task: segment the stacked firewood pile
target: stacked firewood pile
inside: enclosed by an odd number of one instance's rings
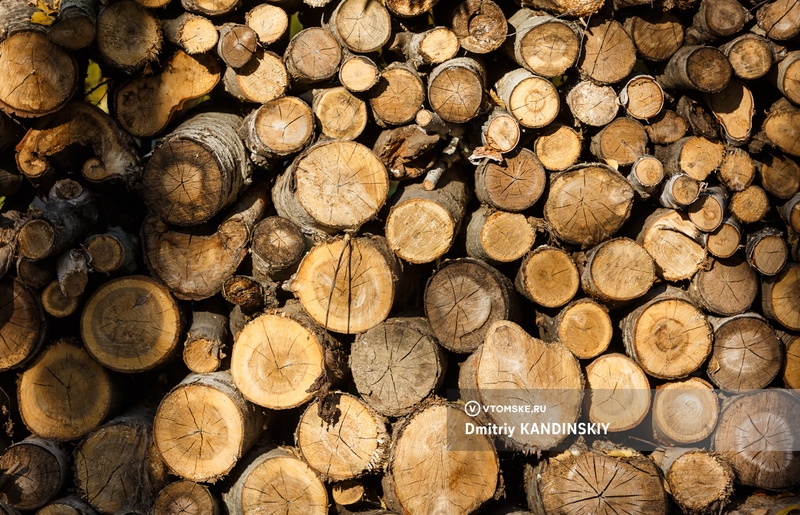
[[[800,388],[800,4],[797,0],[522,0],[381,0],[61,0],[59,5],[0,0],[0,418],[0,513],[49,515],[281,513],[540,514],[776,513],[800,502],[784,492],[800,483],[800,400],[780,389]],[[600,439],[507,430],[542,419],[608,429]],[[478,408],[506,404],[550,408],[528,416]]]

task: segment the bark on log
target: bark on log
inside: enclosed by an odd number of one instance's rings
[[[605,20],[591,23],[584,34],[583,51],[578,60],[577,66],[582,75],[600,84],[612,84],[618,82],[630,74],[633,69],[636,59],[636,49],[631,38],[619,22],[612,20]]]
[[[232,203],[240,193],[251,182],[251,164],[247,157],[245,146],[237,134],[243,120],[239,116],[221,113],[203,113],[195,116],[184,122],[157,146],[145,168],[142,178],[142,198],[150,209],[165,222],[182,226],[199,224],[206,221]]]
[[[429,132],[416,124],[412,124],[382,131],[378,137],[373,147],[373,151],[388,168],[390,176],[397,180],[415,179],[427,172],[437,164],[437,159],[440,152],[439,143],[442,139],[439,134]]]
[[[712,331],[711,326],[702,311],[689,301],[681,291],[668,289],[665,293],[659,295],[633,311],[622,320],[621,329],[627,353],[651,376],[664,379],[676,379],[684,377],[698,369],[705,361],[712,349]]]
[[[272,409],[286,409],[298,406],[308,401],[319,391],[325,392],[344,374],[337,351],[339,344],[308,316],[297,303],[293,302],[278,310],[270,310],[249,322],[236,336],[231,357],[231,373],[234,382],[245,397],[254,403]],[[303,342],[304,346],[294,346],[297,341]]]
[[[3,27],[0,31],[0,69],[4,78],[0,87],[0,110],[21,117],[36,117],[57,111],[65,105],[77,88],[79,71],[75,58],[63,49],[49,40],[44,26],[31,23],[30,18],[37,8],[16,0],[4,0],[0,5],[0,20],[3,20]]]
[[[750,33],[745,33],[722,45],[720,49],[730,61],[734,74],[739,78],[745,80],[752,80],[760,78],[767,74],[774,61],[774,52],[770,41],[756,34]]]
[[[289,27],[289,17],[287,13],[281,6],[268,3],[261,3],[249,10],[245,15],[245,24],[253,30],[254,30],[262,46],[268,46],[281,40],[287,34]]]
[[[183,345],[182,358],[188,369],[195,373],[205,373],[217,371],[221,364],[229,337],[228,332],[228,317],[223,314],[208,310],[198,309],[192,312],[191,324],[189,328]]]
[[[264,218],[253,227],[250,249],[253,266],[254,274],[275,279],[287,279],[296,270],[296,266],[306,251],[306,240],[299,227],[289,219],[276,216]]]
[[[52,281],[44,287],[41,293],[40,300],[42,307],[47,314],[56,318],[65,318],[75,313],[80,305],[82,300],[81,296],[75,296],[71,297],[64,295],[58,281]]]
[[[581,284],[584,291],[590,295],[613,306],[617,303],[628,301],[645,295],[650,289],[655,280],[655,264],[653,259],[644,247],[636,242],[627,238],[615,238],[603,242],[586,253],[586,260],[582,268],[581,277]]]
[[[541,313],[537,314],[536,323],[539,328],[540,337],[546,341],[559,341],[565,344],[575,357],[582,359],[590,359],[596,357],[607,349],[611,341],[613,330],[612,323],[608,313],[608,309],[601,304],[589,298],[573,300],[554,317],[549,317]]]
[[[178,305],[165,287],[144,276],[128,276],[109,281],[96,290],[84,306],[81,317],[81,336],[87,350],[102,365],[114,371],[131,373],[150,369],[164,363],[176,349],[181,333],[181,318]]]
[[[111,227],[104,233],[98,233],[90,236],[85,242],[85,249],[89,256],[89,262],[93,271],[106,274],[113,273],[130,274],[134,272],[137,266],[140,250],[138,238],[126,232],[119,227]]]
[[[461,173],[451,168],[443,176],[435,190],[428,191],[419,183],[406,185],[392,204],[386,219],[385,226],[386,241],[392,251],[406,261],[417,264],[431,262],[443,256],[450,248],[459,230],[465,214],[469,193]]]
[[[459,376],[459,387],[464,398],[474,400],[485,406],[497,406],[517,402],[554,408],[543,415],[544,423],[559,424],[575,423],[579,417],[582,403],[584,378],[577,360],[561,342],[546,343],[527,334],[519,325],[506,320],[493,323],[490,327],[483,343],[462,365]],[[566,434],[526,434],[515,432],[501,434],[500,438],[511,448],[528,453],[536,453],[554,447],[564,440]],[[493,411],[479,414],[477,421],[483,424],[493,424],[500,427],[517,426],[527,417],[523,414]]]
[[[537,466],[525,465],[525,490],[530,510],[537,515],[547,514],[564,515],[573,512],[588,512],[608,513],[628,511],[645,515],[662,515],[667,513],[667,495],[662,485],[662,479],[656,466],[650,459],[635,452],[625,452],[621,458],[609,452],[587,448],[583,442],[579,441],[566,451],[542,461]]]
[[[561,75],[576,62],[580,48],[579,33],[573,24],[547,14],[522,8],[507,20],[513,29],[513,33],[506,43],[507,51],[519,66],[523,67],[534,74],[546,77],[555,77]]]
[[[523,214],[498,211],[486,206],[482,206],[470,216],[466,232],[466,245],[467,255],[474,258],[483,260],[489,263],[505,263],[515,261],[521,258],[530,250],[534,243],[536,235],[536,228],[529,223]]]
[[[732,467],[739,483],[769,489],[781,489],[796,484],[800,475],[800,458],[786,446],[791,440],[787,440],[786,431],[800,422],[798,415],[800,408],[796,399],[789,394],[775,390],[770,390],[738,396],[723,409],[717,429],[712,440],[714,448]]]
[[[248,149],[250,158],[254,163],[260,166],[266,166],[273,160],[299,152],[311,142],[314,136],[315,128],[314,116],[310,107],[302,99],[292,96],[285,96],[265,103],[246,116],[240,129],[239,133]]]
[[[540,128],[548,125],[557,117],[559,110],[559,100],[557,91],[550,81],[534,75],[526,69],[520,68],[503,75],[494,86],[498,96],[505,106],[506,110],[522,125],[529,128]]]
[[[765,278],[762,283],[761,295],[762,303],[762,311],[765,316],[777,322],[789,330],[800,331],[800,311],[797,307],[800,303],[800,264],[793,263],[786,267],[779,275]]]
[[[114,396],[113,386],[108,372],[89,356],[83,348],[62,339],[37,354],[36,360],[21,374],[17,388],[18,406],[23,421],[32,432],[42,437],[63,441],[75,440],[86,435],[98,426],[110,413]]]
[[[339,69],[338,76],[339,82],[350,91],[356,93],[361,93],[369,90],[378,83],[380,76],[380,71],[374,61],[367,56],[353,54],[346,50],[343,54],[342,62]]]
[[[177,298],[191,300],[200,300],[218,293],[226,279],[230,277],[245,258],[253,226],[264,216],[268,203],[264,189],[258,185],[249,189],[218,224],[205,224],[185,229],[171,228],[153,216],[145,218],[142,227],[142,238],[146,264],[153,275],[168,286]]]
[[[780,230],[772,227],[766,227],[748,235],[745,248],[745,252],[748,262],[753,269],[764,276],[773,276],[780,272],[786,264],[789,258],[789,250]]]
[[[695,45],[730,37],[740,32],[750,17],[749,13],[737,0],[703,0],[694,16],[692,26],[686,30],[686,45]]]
[[[101,513],[117,513],[124,509],[149,508],[153,503],[153,498],[167,480],[166,469],[157,453],[153,440],[152,426],[153,408],[138,408],[110,421],[87,436],[75,449],[75,483],[82,497]]]
[[[294,81],[301,85],[306,85],[329,79],[337,73],[342,57],[342,50],[333,35],[321,27],[309,27],[296,34],[291,40],[284,54],[284,61],[288,71]]]
[[[345,87],[336,87],[320,90],[313,90],[313,112],[319,123],[323,135],[333,139],[355,140],[367,128],[368,116],[366,103],[351,93]],[[314,135],[312,130],[310,135]]]
[[[23,257],[34,260],[39,260],[57,255],[83,239],[97,221],[98,214],[94,195],[75,181],[67,179],[57,182],[50,191],[43,211],[30,219],[21,226],[18,236],[18,251]]]
[[[237,70],[228,67],[223,76],[223,81],[226,91],[236,98],[242,101],[263,104],[283,96],[289,88],[290,77],[282,59],[272,51],[258,49],[249,63]]]
[[[324,515],[328,513],[328,495],[325,485],[313,470],[298,456],[298,452],[292,448],[276,447],[254,454],[243,462],[235,482],[222,496],[230,515],[243,515],[252,511],[272,511],[277,509],[286,511],[297,510],[309,515]]]
[[[626,83],[618,96],[620,104],[625,107],[628,114],[633,117],[638,119],[645,120],[655,117],[663,109],[665,94],[663,90],[656,80],[652,76],[646,75],[637,75]]]
[[[517,299],[510,281],[494,268],[478,260],[470,258],[463,258],[442,263],[427,282],[424,295],[425,313],[429,320],[434,334],[441,345],[447,349],[459,353],[473,352],[482,343],[491,324],[496,321],[513,319],[516,315]]]
[[[731,196],[729,204],[729,211],[736,219],[742,223],[747,224],[758,222],[762,220],[770,209],[769,199],[765,191],[760,186],[752,185],[743,190],[736,192]]]
[[[538,201],[544,191],[546,180],[545,172],[536,154],[525,148],[521,148],[509,154],[502,163],[497,163],[487,160],[476,168],[475,175],[475,192],[478,200],[497,209],[512,212],[519,212],[528,209]]]
[[[84,292],[88,279],[89,268],[88,263],[90,258],[84,249],[71,249],[60,256],[56,262],[56,272],[59,285],[63,294],[68,297],[75,297],[79,296]]]
[[[354,238],[347,235],[316,244],[302,260],[290,288],[311,317],[326,329],[342,333],[353,334],[365,331],[386,319],[398,293],[397,287],[401,277],[401,269],[384,238],[370,235]]]
[[[663,185],[661,194],[659,198],[660,204],[666,208],[684,211],[698,199],[701,189],[701,183],[683,172],[670,176]]]
[[[395,34],[389,48],[394,51],[402,54],[406,59],[416,67],[439,64],[455,57],[460,49],[459,39],[453,31],[446,27],[435,27],[424,32],[414,33],[405,31]]]
[[[375,1],[364,2],[360,0],[342,0],[333,11],[327,24],[327,28],[341,44],[356,53],[367,53],[376,51],[385,45],[391,37],[391,18],[389,13],[382,3]]]
[[[796,233],[800,233],[800,194],[796,194],[787,202],[778,208],[778,212],[791,230]]]
[[[483,66],[473,59],[468,57],[460,57],[443,62],[432,70],[428,76],[427,89],[428,100],[433,110],[446,121],[454,123],[464,123],[476,117],[484,107],[484,91],[486,84],[486,72]],[[411,99],[405,97],[406,103]]]
[[[756,12],[758,27],[762,29],[767,37],[771,39],[782,41],[791,39],[800,34],[800,3],[793,0],[776,0],[762,5]]]
[[[668,145],[674,143],[684,137],[689,127],[687,122],[674,111],[670,110],[664,110],[651,119],[645,127],[645,129],[651,142],[657,145]]]
[[[718,258],[727,258],[732,256],[739,247],[742,239],[743,231],[742,227],[734,218],[728,217],[722,223],[714,232],[708,235],[706,246],[709,253]]]
[[[308,406],[302,415],[295,433],[296,446],[304,460],[319,474],[328,481],[351,479],[370,473],[381,472],[386,464],[390,441],[386,426],[387,420],[377,413],[360,399],[350,394],[338,392],[316,400]],[[333,418],[328,417],[326,413],[333,413]]]
[[[780,199],[788,199],[795,195],[800,189],[800,164],[795,160],[779,153],[770,153],[765,156],[761,156],[757,162],[758,174],[760,178],[761,185],[768,193]]]
[[[650,409],[650,385],[643,369],[630,358],[621,354],[612,353],[602,355],[586,366],[587,383],[590,390],[589,415],[589,422],[605,425],[606,431],[613,432],[623,431],[637,427],[644,420]]]
[[[726,259],[712,260],[708,268],[699,270],[692,279],[687,292],[695,303],[706,311],[724,316],[738,315],[748,310],[754,302],[759,289],[759,284],[757,276],[746,260],[739,257],[733,257]]]
[[[684,44],[684,27],[680,20],[672,13],[668,11],[662,12],[656,10],[642,14],[633,15],[625,19],[624,27],[632,39],[639,53],[643,58],[653,61],[664,61],[670,59]]]
[[[42,119],[36,127],[29,130],[17,146],[16,161],[20,171],[31,180],[45,179],[68,167],[81,169],[84,177],[93,182],[117,178],[129,183],[137,178],[141,172],[140,159],[134,149],[132,138],[121,130],[110,117],[98,108],[87,103],[74,102],[68,105],[58,112]],[[61,162],[64,151],[82,147],[90,147],[94,156],[87,159],[85,152],[66,163]]]
[[[779,373],[783,362],[783,351],[782,344],[775,333],[760,315],[752,313],[746,313],[722,319],[712,319],[714,330],[714,347],[708,365],[708,375],[712,382],[720,388],[733,390],[766,388]]]
[[[544,208],[544,215],[556,236],[563,241],[587,247],[593,246],[617,232],[628,218],[633,202],[634,192],[630,185],[619,173],[604,165],[596,164],[587,164],[551,176],[549,193]]]
[[[580,279],[577,267],[568,253],[561,249],[549,246],[540,246],[526,255],[521,264],[515,280],[516,289],[532,302],[548,308],[559,307],[568,303],[576,294],[580,285]]]
[[[750,154],[744,150],[739,148],[727,148],[721,165],[717,173],[720,180],[729,191],[740,191],[750,186],[756,174],[756,166]],[[797,171],[800,172],[800,167]]]
[[[566,125],[554,123],[542,131],[534,143],[533,150],[544,168],[553,171],[562,171],[577,163],[582,151],[583,139],[581,133]]]
[[[4,321],[0,327],[0,340],[3,344],[4,350],[0,359],[0,371],[4,371],[22,366],[37,353],[44,341],[46,334],[46,323],[40,302],[34,291],[18,279],[9,277],[0,279],[0,320]]]
[[[733,493],[733,486],[735,474],[733,468],[722,458],[706,452],[695,451],[684,454],[674,461],[666,473],[666,482],[674,499],[683,512],[692,515],[709,515],[720,512],[723,507],[728,503],[730,497]]]
[[[461,47],[469,52],[477,54],[486,54],[499,48],[504,42],[508,32],[508,24],[504,13],[496,3],[490,0],[463,0],[456,7],[452,17],[451,24],[453,31],[458,38]]]
[[[646,199],[651,197],[661,183],[664,177],[664,173],[663,164],[657,158],[647,155],[643,155],[636,159],[632,166],[627,178],[637,195],[642,199]]]
[[[319,233],[332,233],[346,229],[356,229],[377,214],[384,203],[389,189],[389,181],[385,166],[370,149],[359,143],[340,140],[318,142],[298,156],[291,165],[277,180],[273,189],[272,198],[278,214],[295,222],[306,232]]]
[[[349,363],[355,385],[364,400],[381,415],[395,417],[406,415],[442,385],[446,364],[446,356],[436,340],[428,321],[421,317],[390,318],[371,329],[357,336],[351,347]]]
[[[194,101],[211,92],[219,82],[221,73],[218,61],[208,54],[190,55],[180,50],[171,56],[166,66],[160,74],[148,76],[138,76],[116,88],[111,95],[112,108],[116,119],[125,130],[137,137],[151,137],[162,133],[171,122],[185,109],[190,108]]]
[[[578,83],[570,89],[566,96],[566,102],[573,116],[584,124],[598,127],[606,125],[615,118],[619,109],[616,92],[609,86],[598,85],[587,79]]]
[[[263,429],[264,418],[260,410],[246,400],[234,385],[229,371],[204,374],[190,374],[163,398],[157,410],[153,424],[154,441],[164,463],[172,473],[189,480],[200,482],[214,482],[229,473],[236,463],[255,442]]]
[[[255,31],[251,28],[245,25],[236,23],[226,23],[218,28],[218,42],[216,48],[217,53],[221,60],[228,66],[234,68],[240,68],[247,64],[252,59],[254,54],[258,47],[258,37]]]
[[[63,446],[56,441],[35,436],[30,436],[7,448],[0,457],[0,473],[3,479],[0,489],[0,500],[19,510],[35,510],[42,507],[54,498],[63,487],[70,473],[70,458]]]
[[[190,55],[201,54],[215,48],[218,42],[219,34],[211,21],[205,17],[190,13],[184,13],[172,19],[163,19],[162,23],[165,39]]]
[[[492,498],[499,483],[499,461],[494,445],[488,435],[466,434],[465,427],[471,420],[460,408],[440,402],[430,402],[403,420],[395,430],[389,463],[389,470],[383,482],[385,498],[395,498],[398,512],[417,514],[431,513],[439,509],[458,515],[467,515]],[[464,477],[471,477],[469,482],[457,480]],[[430,463],[438,463],[437,467],[430,469]]]
[[[160,491],[155,499],[153,511],[154,515],[220,515],[222,510],[219,500],[209,490],[207,486],[186,480],[178,480],[167,485]]]
[[[715,116],[727,144],[737,146],[745,144],[750,138],[753,128],[753,117],[755,113],[755,102],[752,92],[742,83],[733,79],[722,91],[708,95],[707,100],[711,111]]]
[[[800,157],[800,138],[798,138],[798,127],[800,127],[800,109],[794,106],[785,98],[782,98],[773,104],[767,113],[767,117],[762,126],[765,135],[768,141],[785,153],[796,157]]]
[[[729,61],[722,52],[715,48],[701,45],[687,45],[680,48],[670,59],[662,75],[657,76],[658,81],[664,88],[673,89],[690,89],[708,93],[715,93],[723,90],[728,84],[732,75],[732,68]]]
[[[645,247],[656,262],[656,272],[658,276],[668,281],[677,281],[691,278],[700,268],[706,257],[705,236],[683,213],[674,210],[664,209],[658,209],[646,219],[642,230],[636,240]]]
[[[77,50],[88,47],[95,39],[98,10],[98,0],[67,0],[59,3],[58,14],[55,20],[48,30],[48,36],[51,41],[69,50]]]
[[[644,127],[639,122],[632,118],[623,117],[616,119],[607,125],[591,139],[590,150],[597,159],[604,162],[624,166],[631,165],[639,158],[645,155],[648,141]]]
[[[653,399],[652,416],[653,433],[657,440],[671,446],[693,444],[706,439],[712,434],[717,424],[720,410],[718,395],[711,384],[704,380],[696,377],[691,377],[685,380],[666,383],[658,388]]]
[[[97,18],[96,41],[98,52],[105,62],[127,74],[131,74],[141,69],[150,62],[156,60],[161,50],[163,35],[161,20],[153,13],[133,0],[121,0],[106,7]]]

